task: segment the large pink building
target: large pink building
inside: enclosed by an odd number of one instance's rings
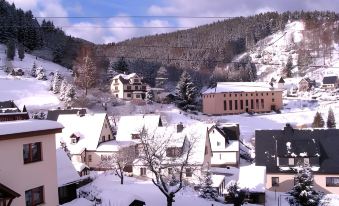
[[[202,93],[202,97],[203,105],[203,113],[213,115],[238,114],[248,112],[254,112],[258,113],[265,112],[276,111],[281,109],[283,105],[282,100],[282,89],[274,88],[270,84],[262,82],[219,82],[215,88],[211,88]]]

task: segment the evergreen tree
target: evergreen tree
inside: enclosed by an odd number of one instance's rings
[[[25,55],[24,49],[23,45],[20,44],[18,47],[18,56],[21,61],[24,59]]]
[[[323,128],[325,124],[323,119],[320,113],[318,111],[315,116],[312,124],[312,128]]]
[[[213,183],[212,178],[212,174],[209,170],[205,172],[203,182],[201,186],[200,193],[200,197],[212,200],[216,200],[218,196],[217,190],[212,186]]]
[[[56,71],[53,77],[52,84],[52,90],[54,94],[59,93],[60,91],[61,83],[63,78],[61,74],[57,71],[57,73]]]
[[[293,61],[292,57],[293,56],[289,55],[284,71],[284,75],[288,78],[292,77]]]
[[[12,60],[14,59],[15,53],[15,42],[12,40],[10,40],[7,44],[7,59]]]
[[[36,77],[37,75],[36,71],[37,67],[35,62],[34,62],[30,73],[32,77]]]
[[[60,89],[60,93],[59,98],[60,100],[64,100],[66,95],[67,86],[68,86],[66,81],[64,78],[61,83]]]
[[[331,107],[330,107],[328,111],[327,124],[327,128],[336,128],[336,125],[334,113]]]
[[[45,72],[41,71],[39,72],[38,73],[36,77],[36,79],[41,80],[47,80],[47,76],[46,76]]]
[[[184,71],[181,76],[176,88],[176,95],[178,99],[177,101],[177,105],[178,107],[183,109],[184,110],[191,109],[195,109],[194,105],[197,92],[196,93],[196,88],[194,84],[191,79],[190,74],[185,71]]]
[[[76,66],[76,72],[75,83],[79,86],[85,89],[85,93],[87,96],[87,93],[88,89],[92,87],[95,84],[96,80],[97,69],[91,58],[87,55],[87,56],[83,58],[79,65]]]
[[[119,73],[128,73],[128,66],[124,58],[125,57],[120,57],[118,61],[114,64],[112,66],[113,69]]]
[[[227,194],[230,199],[231,203],[233,203],[234,206],[240,206],[244,204],[246,195],[248,194],[248,190],[246,189],[242,189],[239,187],[237,182],[231,181],[228,186],[227,189]]]
[[[149,104],[153,102],[154,100],[154,94],[153,90],[148,90],[146,94],[146,102]]]
[[[313,176],[310,168],[302,168],[302,170],[297,172],[298,173],[294,179],[295,183],[292,189],[287,193],[291,195],[292,196],[287,198],[291,206],[317,206],[322,196],[323,195],[313,189]]]
[[[68,102],[72,101],[75,97],[76,93],[75,88],[73,84],[67,84],[65,95],[65,101]]]

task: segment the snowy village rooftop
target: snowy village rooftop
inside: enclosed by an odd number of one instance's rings
[[[54,121],[44,120],[21,120],[17,121],[12,121],[4,122],[0,123],[0,138],[2,137],[11,136],[17,134],[21,134],[25,133],[28,134],[34,132],[38,133],[41,132],[46,132],[50,131],[50,133],[55,133],[60,132],[63,128],[63,126],[59,123]],[[12,137],[15,138],[15,136]]]
[[[265,91],[282,91],[282,90],[271,86],[269,83],[265,82],[218,82],[216,87],[207,89],[203,94],[219,93],[228,92],[251,92],[260,91],[258,92]]]
[[[62,186],[70,184],[76,182],[80,180],[80,177],[76,169],[69,158],[64,150],[60,148],[58,148],[56,152],[57,162],[57,179],[59,188],[61,186]]]

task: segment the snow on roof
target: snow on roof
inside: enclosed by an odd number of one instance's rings
[[[129,80],[129,79],[134,77],[138,75],[136,73],[132,73],[127,75],[125,74],[120,74],[116,75],[113,79],[118,79],[120,77],[125,78],[123,79]]]
[[[96,151],[104,151],[108,152],[115,151],[119,151],[120,149],[121,148],[126,147],[132,145],[136,144],[135,143],[134,141],[118,141],[112,140],[114,141],[109,141],[101,143],[97,148]]]
[[[57,163],[57,175],[58,185],[59,187],[76,182],[77,181],[81,178],[80,177],[76,170],[71,161],[64,150],[60,148],[59,147],[56,151]]]
[[[89,168],[85,163],[77,162],[73,162],[72,160],[72,163],[77,172],[81,172],[83,169],[88,168],[89,170]]]
[[[32,119],[28,120],[11,121],[1,122],[0,125],[0,135],[5,135],[22,133],[29,132],[40,131],[56,129],[62,129],[63,127],[61,124],[54,121],[44,120],[39,120]]]
[[[237,151],[238,153],[239,149],[239,141],[235,140],[229,140],[229,144],[226,145],[225,150],[226,151]]]
[[[276,88],[272,88],[268,83],[264,82],[218,82],[216,87],[214,88],[207,89],[203,94],[219,93],[228,92],[253,92],[260,91],[258,92],[265,91],[281,91],[281,90]]]
[[[66,203],[60,206],[92,206],[95,204],[90,201],[84,198],[76,198],[78,199],[74,199],[73,201]]]
[[[118,128],[116,138],[117,141],[131,141],[132,139],[132,134],[139,134],[142,129],[144,126],[147,131],[152,132],[156,130],[159,124],[160,119],[160,115],[134,115],[132,116],[121,116],[121,117],[118,123]]]
[[[56,135],[56,146],[59,147],[61,142],[65,142],[68,148],[72,154],[78,154],[82,152],[85,148],[89,150],[96,150],[99,142],[99,140],[105,119],[107,113],[98,113],[94,114],[87,114],[83,116],[80,116],[76,114],[70,114],[60,115],[56,121],[64,125],[63,132]],[[70,137],[74,132],[81,136],[79,140],[75,145],[70,142],[72,141]]]
[[[220,175],[214,174],[212,176],[212,183],[213,181],[212,187],[219,187],[224,180],[225,180],[225,176],[224,175]]]
[[[248,165],[250,166],[246,166],[240,167],[239,176],[239,187],[243,188],[247,188],[252,192],[265,192],[266,176],[266,167],[264,166],[260,166]]]

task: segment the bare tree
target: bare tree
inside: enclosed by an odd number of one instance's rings
[[[140,159],[147,167],[151,171],[153,175],[152,181],[155,186],[166,196],[167,202],[167,206],[172,206],[176,193],[180,191],[184,186],[184,174],[188,168],[193,170],[191,165],[189,161],[193,153],[193,149],[196,138],[186,137],[180,151],[173,156],[169,157],[168,150],[171,146],[170,145],[175,141],[172,137],[172,135],[168,135],[166,131],[159,135],[155,133],[150,133],[144,128],[140,134],[140,138],[142,146],[142,154],[138,154]],[[171,175],[168,171],[170,167],[173,170]]]
[[[99,167],[104,169],[108,169],[113,170],[116,175],[120,178],[120,183],[123,184],[124,182],[124,175],[125,169],[127,166],[131,166],[135,158],[135,147],[133,146],[127,146],[129,147],[124,147],[122,148],[117,152],[111,156],[107,156],[103,158],[103,160],[99,163]]]
[[[91,58],[87,55],[84,58],[83,56],[83,60],[77,64],[76,69],[75,83],[82,88],[86,89],[85,90],[85,94],[87,95],[87,90],[92,87],[95,83],[96,81],[97,69]]]

